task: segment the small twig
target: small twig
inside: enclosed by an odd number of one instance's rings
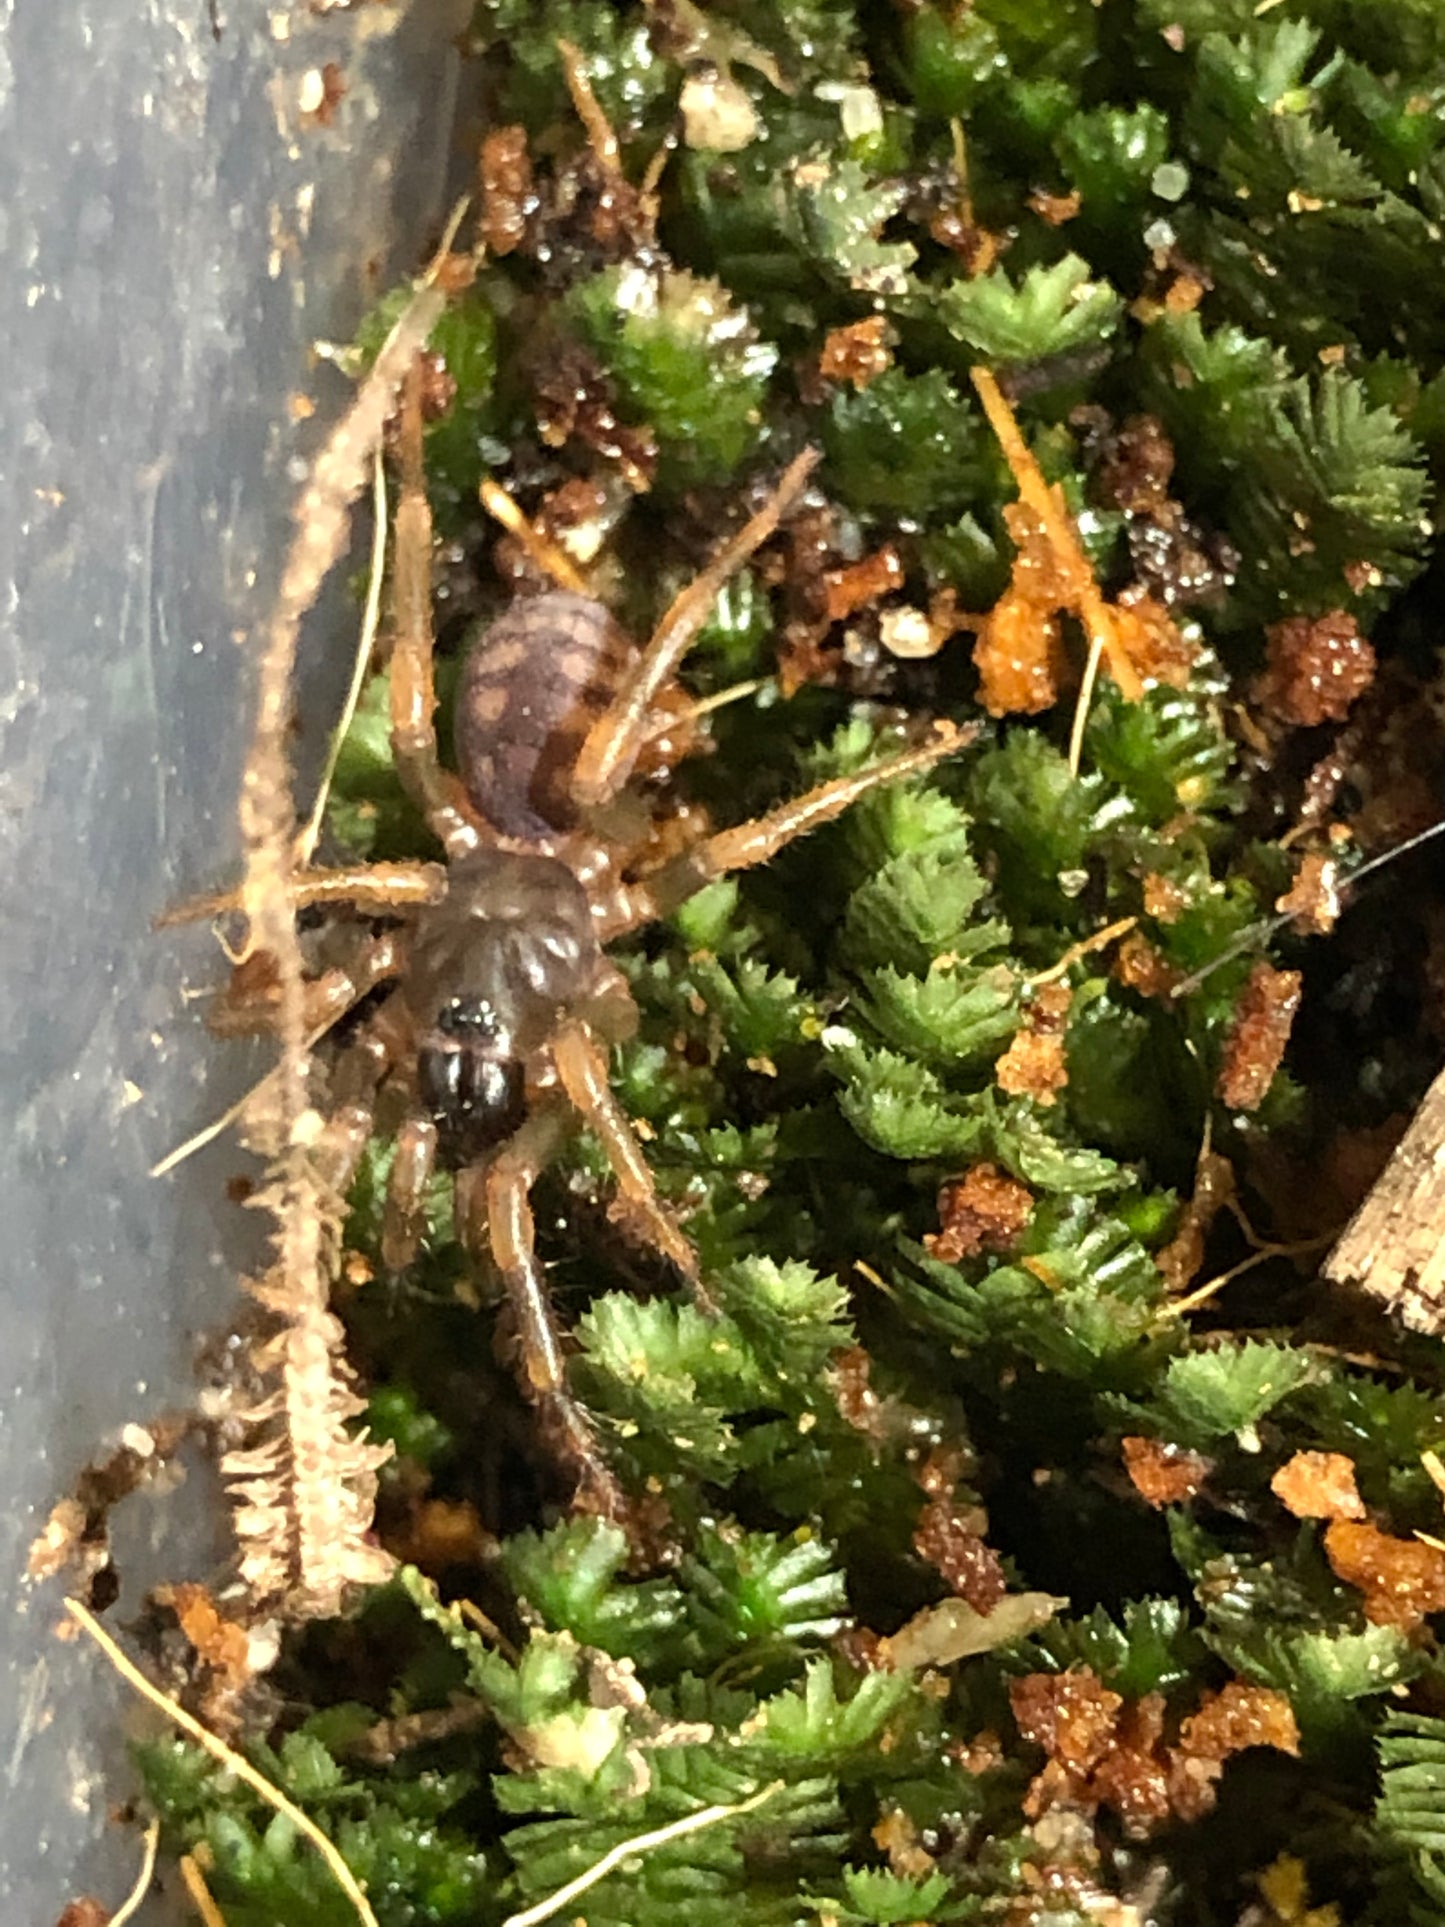
[[[723,708],[775,685],[775,678],[763,677],[740,682],[699,700],[684,710],[660,717],[645,739],[648,742],[667,735],[677,728],[691,724]]]
[[[503,1927],[537,1927],[616,1870],[628,1860],[754,1810],[783,1790],[785,1782],[777,1781],[740,1803],[712,1805],[664,1826],[632,1837],[614,1846],[596,1864],[543,1901],[504,1920]]]
[[[1075,963],[1133,930],[1139,922],[1138,916],[1129,916],[1118,920],[1069,947],[1054,965],[1039,973],[1026,975],[1025,981],[1032,987],[1046,984],[1062,978]]]
[[[66,1610],[104,1655],[121,1678],[171,1722],[278,1813],[283,1814],[316,1849],[351,1902],[363,1927],[379,1927],[362,1887],[332,1841],[310,1817],[251,1764],[146,1677],[87,1608],[77,1600],[66,1600]]]
[[[586,582],[561,547],[532,523],[509,493],[490,477],[483,477],[478,494],[483,506],[504,529],[522,544],[532,562],[567,590],[583,596],[590,594]]]
[[[154,1819],[147,1827],[144,1834],[142,1865],[130,1893],[109,1920],[108,1927],[122,1927],[134,1917],[148,1894],[154,1875],[158,1853],[160,1834],[160,1820]]]
[[[1077,780],[1081,764],[1084,736],[1100,665],[1104,652],[1104,638],[1096,632],[1091,639],[1071,726],[1068,760],[1070,777]]]
[[[1292,910],[1251,923],[1233,941],[1197,970],[1174,986],[1168,993],[1172,1000],[1190,994],[1213,974],[1245,952],[1265,942],[1277,932],[1296,920]],[[1416,833],[1370,859],[1340,881],[1339,889],[1352,897],[1355,888],[1370,875],[1445,833],[1445,818],[1441,818],[1424,830]]]
[[[228,1927],[224,1916],[211,1893],[197,1859],[193,1854],[184,1854],[178,1862],[179,1871],[188,1896],[201,1919],[204,1927]]]
[[[1179,1317],[1191,1312],[1223,1290],[1227,1285],[1269,1259],[1278,1257],[1289,1258],[1323,1249],[1333,1241],[1334,1233],[1291,1244],[1261,1244],[1246,1258],[1185,1296],[1161,1307],[1160,1318]]]
[[[374,524],[367,593],[351,682],[340,717],[331,738],[326,761],[310,816],[297,840],[295,862],[304,868],[315,851],[340,755],[355,716],[369,668],[379,627],[387,536],[387,493],[383,452],[379,445],[374,454],[373,483],[373,506]]]
[[[556,44],[561,55],[566,82],[575,110],[587,134],[589,143],[600,166],[614,177],[621,177],[620,147],[615,133],[591,85],[580,50],[572,43],[559,38]]]
[[[279,1081],[282,1066],[275,1065],[243,1094],[226,1112],[171,1151],[150,1169],[149,1176],[157,1178],[167,1175],[190,1157],[217,1139],[244,1115],[247,1110],[262,1093]],[[334,1025],[334,1019],[312,1032],[307,1041],[307,1050],[314,1048]]]
[[[514,1666],[520,1663],[521,1655],[516,1647],[488,1615],[470,1599],[463,1597],[456,1601],[456,1608],[460,1617],[469,1623],[496,1646],[503,1657]]]

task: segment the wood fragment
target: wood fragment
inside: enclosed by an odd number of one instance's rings
[[[1445,1332],[1445,1074],[1443,1070],[1429,1089],[1393,1158],[1327,1258],[1323,1274],[1334,1283],[1353,1283],[1378,1300],[1413,1330],[1435,1335]]]

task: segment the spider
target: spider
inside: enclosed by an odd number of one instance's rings
[[[401,1273],[419,1250],[425,1189],[438,1165],[454,1174],[457,1234],[465,1250],[493,1259],[512,1311],[521,1384],[549,1440],[595,1508],[616,1510],[617,1492],[587,1415],[568,1387],[563,1344],[537,1253],[529,1194],[572,1128],[584,1122],[599,1140],[619,1188],[613,1215],[678,1269],[702,1310],[713,1310],[691,1243],[660,1199],[637,1136],[609,1084],[608,1051],[635,1031],[638,1012],[605,944],[669,913],[710,880],[766,861],[787,843],[837,816],[868,791],[924,770],[970,741],[973,731],[939,722],[928,740],[858,773],[827,781],[760,817],[710,834],[648,870],[644,854],[652,815],[634,780],[641,760],[666,768],[688,747],[675,729],[674,674],[725,583],[771,535],[806,488],[818,457],[808,450],[792,461],[766,501],[676,596],[644,648],[635,647],[547,538],[497,489],[486,498],[558,586],[518,600],[470,643],[457,703],[456,775],[442,766],[435,734],[431,592],[432,528],[423,463],[420,371],[405,387],[398,432],[402,471],[394,533],[390,726],[397,774],[445,852],[446,863],[299,871],[292,878],[296,904],[345,903],[395,920],[347,965],[321,973],[310,986],[318,1032],[385,983],[393,986],[338,1057],[322,1154],[337,1189],[346,1188],[373,1128],[378,1095],[398,1092],[403,1110],[384,1208],[383,1263]],[[221,1028],[260,1027],[239,986]]]

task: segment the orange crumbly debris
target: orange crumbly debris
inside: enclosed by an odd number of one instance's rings
[[[1118,1813],[1127,1836],[1140,1839],[1170,1817],[1171,1789],[1167,1758],[1162,1747],[1166,1708],[1163,1694],[1154,1693],[1121,1708],[1113,1743],[1095,1768],[1088,1788],[1092,1800]]]
[[[1262,1103],[1278,1071],[1301,998],[1301,972],[1277,969],[1262,960],[1256,963],[1238,1001],[1226,1040],[1216,1088],[1220,1100],[1231,1110],[1252,1112]]]
[[[1363,1613],[1372,1622],[1410,1632],[1418,1630],[1427,1616],[1445,1610],[1445,1552],[1418,1539],[1398,1539],[1366,1523],[1338,1518],[1325,1529],[1324,1546],[1330,1564],[1338,1579],[1363,1591]]]
[[[1115,955],[1111,973],[1118,982],[1147,998],[1164,999],[1170,995],[1180,980],[1180,973],[1142,933],[1134,931],[1124,937]]]
[[[960,1740],[950,1743],[946,1749],[948,1759],[971,1776],[978,1777],[1005,1765],[1005,1754],[1000,1736],[991,1729],[983,1729],[970,1740]]]
[[[514,251],[525,239],[527,222],[536,205],[526,131],[519,125],[492,128],[484,137],[480,153],[479,178],[481,193],[481,236],[490,254],[502,257]]]
[[[946,1182],[939,1190],[937,1204],[941,1231],[924,1237],[924,1244],[934,1259],[953,1265],[984,1252],[1003,1253],[1013,1245],[1032,1215],[1034,1199],[1027,1187],[987,1162],[975,1165],[959,1178]]]
[[[987,1521],[981,1509],[974,1504],[961,1504],[950,1498],[939,1497],[930,1499],[920,1512],[913,1538],[914,1551],[940,1574],[953,1593],[979,1614],[988,1614],[1007,1594],[1007,1582],[999,1556],[982,1537]]]
[[[1028,198],[1028,206],[1050,225],[1056,227],[1062,226],[1077,215],[1082,205],[1082,196],[1077,189],[1067,194],[1053,194],[1038,188]]]
[[[107,1927],[112,1917],[110,1909],[94,1897],[83,1896],[67,1904],[56,1921],[56,1927]]]
[[[898,550],[890,544],[857,562],[828,572],[824,579],[827,599],[827,615],[830,623],[840,622],[863,608],[873,605],[886,595],[894,593],[904,585],[904,571]]]
[[[1056,1675],[1036,1674],[1009,1683],[1010,1702],[1020,1733],[1046,1752],[1046,1764],[1030,1785],[1023,1809],[1032,1820],[1057,1806],[1091,1814],[1103,1805],[1119,1815],[1128,1836],[1140,1840],[1168,1818],[1196,1819],[1213,1806],[1224,1759],[1250,1747],[1263,1746],[1298,1755],[1299,1735],[1289,1701],[1282,1693],[1236,1681],[1205,1697],[1197,1711],[1183,1721],[1176,1745],[1164,1743],[1166,1711],[1163,1695],[1151,1694],[1129,1704],[1086,1667]]]
[[[1042,1034],[1025,1028],[1018,1032],[1008,1049],[996,1064],[996,1081],[1007,1095],[1027,1095],[1043,1106],[1051,1106],[1056,1100],[1057,1092],[1068,1084],[1068,1074],[1063,1039],[1059,1036]]]
[[[1196,1276],[1203,1262],[1208,1235],[1218,1214],[1234,1196],[1236,1186],[1233,1167],[1228,1159],[1205,1147],[1197,1160],[1193,1193],[1182,1214],[1174,1238],[1159,1252],[1156,1262],[1171,1293],[1183,1292]]]
[[[1114,628],[1120,646],[1139,675],[1146,681],[1181,689],[1187,686],[1197,653],[1164,604],[1137,585],[1120,593],[1113,608]]]
[[[1038,714],[1055,706],[1065,663],[1060,617],[1019,588],[1011,587],[978,626],[972,658],[979,677],[979,700],[991,716]]]
[[[1180,1750],[1187,1754],[1219,1762],[1251,1747],[1265,1747],[1297,1757],[1300,1749],[1299,1731],[1290,1701],[1283,1692],[1236,1679],[1228,1682],[1216,1692],[1206,1694],[1197,1712],[1183,1721],[1180,1732]]]
[[[1345,1454],[1320,1451],[1299,1451],[1276,1471],[1270,1482],[1272,1492],[1295,1517],[1301,1519],[1358,1520],[1364,1517],[1364,1507],[1357,1488],[1354,1462]]]
[[[887,1855],[890,1869],[894,1874],[911,1879],[924,1878],[936,1870],[936,1861],[921,1843],[918,1826],[902,1808],[890,1808],[875,1825],[872,1831],[873,1842]]]
[[[1188,892],[1171,879],[1156,873],[1147,873],[1143,879],[1142,896],[1144,913],[1154,921],[1168,925],[1176,922],[1189,906],[1190,900]]]
[[[1304,856],[1298,873],[1290,889],[1276,900],[1276,910],[1293,918],[1296,928],[1306,935],[1326,935],[1333,929],[1341,910],[1338,882],[1338,862],[1334,855],[1323,852],[1310,852]]]
[[[862,1346],[853,1346],[840,1351],[831,1361],[829,1377],[840,1414],[853,1429],[882,1444],[886,1435],[883,1423],[883,1401],[871,1385],[871,1357]]]
[[[1008,1095],[1027,1095],[1045,1107],[1054,1104],[1057,1092],[1069,1083],[1064,1040],[1072,994],[1069,985],[1057,983],[1038,987],[1025,1009],[1025,1022],[996,1064],[995,1075],[1000,1088]]]
[[[980,697],[993,715],[1015,713],[1006,705],[1012,692],[1027,699],[1031,714],[1054,700],[1046,691],[1058,689],[1056,668],[1058,617],[1066,612],[1077,617],[1124,694],[1131,701],[1143,694],[1143,673],[1131,658],[1131,644],[1144,647],[1152,663],[1164,652],[1156,618],[1109,604],[1101,593],[1060,489],[1048,485],[994,376],[983,368],[972,370],[972,382],[1012,472],[1027,519],[1005,516],[1018,548],[1011,585],[992,614],[981,622],[975,656],[983,686]],[[1036,632],[1031,641],[1026,626],[1031,618]]]
[[[1361,634],[1354,616],[1340,610],[1314,619],[1295,615],[1266,629],[1267,651],[1266,668],[1256,687],[1256,697],[1266,711],[1279,722],[1304,727],[1344,720],[1355,701],[1373,681],[1377,659],[1370,641]]]
[[[203,1662],[236,1683],[244,1683],[251,1673],[249,1640],[244,1626],[223,1616],[207,1587],[196,1583],[159,1586],[150,1594],[155,1603],[172,1609],[183,1633]]]
[[[1135,1488],[1149,1505],[1157,1509],[1192,1499],[1202,1488],[1213,1468],[1208,1458],[1172,1443],[1140,1436],[1126,1436],[1120,1441],[1126,1471]]]
[[[1123,1697],[1106,1688],[1091,1668],[1079,1667],[1057,1674],[1038,1673],[1015,1679],[1009,1685],[1010,1706],[1022,1737],[1042,1748],[1052,1761],[1073,1774],[1087,1774],[1101,1760],[1114,1739]]]
[[[432,1574],[438,1574],[453,1566],[482,1563],[491,1555],[492,1544],[476,1510],[469,1502],[430,1497],[423,1501],[416,1509],[407,1527],[403,1543],[398,1544],[397,1551],[408,1563]]]
[[[862,390],[891,366],[893,359],[890,343],[889,324],[884,316],[874,315],[831,331],[825,339],[819,362],[819,372],[824,380],[839,383],[845,382]]]

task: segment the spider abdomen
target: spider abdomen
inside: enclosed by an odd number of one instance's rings
[[[569,793],[569,780],[588,729],[607,706],[632,659],[632,647],[602,604],[574,593],[555,591],[519,600],[475,638],[464,663],[457,699],[455,733],[458,767],[472,803],[496,830],[511,838],[539,843],[573,826],[576,817]]]

